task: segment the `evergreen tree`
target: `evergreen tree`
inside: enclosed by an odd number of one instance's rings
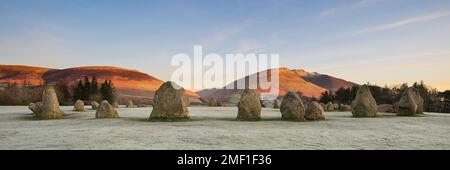
[[[74,87],[73,92],[73,101],[79,100],[83,100],[83,95],[84,85],[82,81],[83,80],[79,80],[77,86]]]
[[[88,76],[85,76],[84,79],[84,85],[82,99],[84,101],[88,101],[90,97],[91,91],[91,86]]]
[[[95,75],[93,75],[90,86],[91,86],[91,91],[90,89],[91,93],[89,94],[94,95],[98,94],[99,90],[98,83]]]
[[[325,104],[329,102],[332,102],[334,99],[334,97],[331,91],[326,91],[322,93],[321,92],[321,96],[319,101],[322,103],[326,103]]]
[[[103,101],[104,100],[107,100],[108,102],[113,103],[115,100],[115,90],[111,81],[105,80],[103,84],[101,85],[100,92],[102,96]]]

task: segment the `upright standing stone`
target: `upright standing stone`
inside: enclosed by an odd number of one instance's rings
[[[112,106],[114,107],[112,108],[119,108],[119,103],[117,102],[113,102]]]
[[[95,117],[98,118],[117,118],[119,117],[118,112],[114,109],[112,105],[111,106],[107,100],[103,100],[100,104],[98,108],[97,109]]]
[[[52,85],[46,85],[43,92],[42,99],[42,107],[39,112],[35,113],[35,118],[40,119],[59,119],[64,117],[64,112],[60,110],[59,105],[59,104],[56,93]]]
[[[323,108],[320,104],[315,101],[308,103],[306,108],[305,115],[305,119],[310,120],[324,120],[323,112],[324,112]]]
[[[245,89],[242,95],[241,96],[238,106],[238,111],[237,120],[260,120],[261,118],[261,103],[259,97],[254,89]]]
[[[129,100],[127,105],[125,106],[128,108],[136,108],[137,106],[133,104],[132,100]]]
[[[342,111],[352,111],[352,109],[350,105],[342,104],[339,105],[339,110]]]
[[[99,103],[95,102],[97,101],[92,101],[91,104],[92,110],[97,110],[98,106],[99,108]]]
[[[352,113],[354,117],[376,117],[377,115],[377,104],[370,91],[370,90],[369,86],[363,85],[358,91],[356,96],[352,103]]]
[[[397,115],[402,116],[411,116],[417,114],[422,114],[423,112],[423,106],[424,101],[419,92],[414,87],[410,87],[404,91],[400,100],[396,105]]]
[[[275,99],[273,103],[273,108],[275,109],[279,109],[279,104],[278,100]]]
[[[335,110],[334,104],[331,102],[330,102],[326,104],[326,110],[330,112]]]
[[[305,108],[302,100],[301,99],[296,93],[289,91],[283,98],[280,108],[281,113],[282,117],[284,120],[288,120],[305,121],[305,117],[304,119],[305,113]]]
[[[214,97],[212,97],[209,102],[209,106],[213,107],[217,107],[218,106],[218,102],[216,98]]]
[[[85,111],[84,106],[84,102],[81,100],[77,100],[74,105],[73,111]]]
[[[34,113],[32,114],[36,114],[41,111],[41,110],[43,106],[42,102],[38,102],[34,103],[30,103],[28,108]]]
[[[176,119],[182,119],[189,118],[189,113],[187,107],[188,103],[188,99],[185,95],[185,92],[183,88],[179,87],[175,84],[169,81],[161,85],[159,89],[155,93],[154,100],[153,109],[150,116],[150,119],[169,119],[167,120]]]

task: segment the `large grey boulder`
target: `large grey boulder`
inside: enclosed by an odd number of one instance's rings
[[[370,91],[370,89],[367,85],[363,85],[359,89],[355,98],[352,103],[352,113],[354,117],[376,117],[377,115],[377,104]]]
[[[240,98],[240,100],[238,106],[238,111],[237,120],[260,120],[261,118],[261,103],[259,97],[256,92],[255,90],[249,89],[245,89],[243,93]]]
[[[318,103],[315,101],[314,101],[307,104],[305,112],[305,116],[304,116],[306,120],[323,120],[325,119],[323,115],[324,111],[323,107]]]
[[[283,97],[282,102],[280,108],[282,119],[286,120],[305,121],[305,107],[302,100],[301,99],[296,93],[290,91]]]
[[[36,120],[37,119],[59,119],[64,118],[64,112],[60,110],[59,104],[56,93],[52,85],[46,85],[43,92],[42,97],[42,106],[39,110],[35,115]]]
[[[157,119],[168,120],[185,119],[189,118],[189,114],[187,106],[188,106],[188,97],[186,97],[184,89],[178,86],[170,81],[168,81],[161,85],[159,89],[155,92],[153,108],[150,117],[151,120],[159,120]]]
[[[397,111],[397,115],[402,116],[411,116],[417,114],[421,114],[423,113],[424,101],[417,89],[413,87],[410,87],[403,92],[402,97],[401,97],[399,102],[396,103]]]
[[[117,118],[119,117],[118,112],[114,109],[112,105],[111,106],[107,100],[103,100],[105,101],[102,101],[97,109],[95,117],[98,118]]]
[[[77,100],[74,105],[73,111],[78,111],[82,112],[85,111],[84,104],[85,103],[81,100]]]

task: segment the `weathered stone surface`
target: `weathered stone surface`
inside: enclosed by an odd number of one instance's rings
[[[209,101],[209,106],[214,107],[220,106],[219,105],[219,103],[215,97],[212,97]]]
[[[92,101],[91,104],[92,110],[97,110],[98,106],[99,108],[99,103],[95,102],[97,101]]]
[[[370,91],[369,87],[365,85],[363,85],[359,89],[355,98],[352,103],[352,113],[354,117],[376,117],[377,115],[377,104]]]
[[[186,98],[184,89],[169,81],[160,86],[160,87],[155,93],[154,100],[153,109],[149,118],[154,120],[158,119],[182,119],[189,118],[189,113],[187,108],[188,104],[187,97]]]
[[[74,105],[73,111],[85,111],[84,104],[85,103],[81,100],[77,100]]]
[[[330,102],[326,104],[326,111],[331,112],[331,111],[335,111],[335,105],[331,102]]]
[[[323,120],[325,119],[323,115],[324,110],[322,106],[318,103],[314,101],[307,104],[305,112],[305,116],[304,116],[306,120]]]
[[[322,107],[324,110],[325,111],[329,111],[327,109],[327,105],[323,103],[319,103]]]
[[[126,106],[128,108],[136,108],[137,106],[133,104],[132,100],[129,100]]]
[[[114,107],[112,108],[119,108],[119,103],[117,102],[113,102],[112,106]]]
[[[36,114],[41,111],[41,110],[43,106],[42,102],[37,102],[35,103],[30,103],[28,107],[34,114]]]
[[[396,105],[397,109],[397,115],[402,116],[411,116],[417,114],[421,114],[423,113],[423,109],[424,101],[419,92],[414,87],[410,87],[404,91],[400,100]]]
[[[382,105],[378,105],[377,108],[378,112],[391,113],[395,112],[394,111],[394,106],[390,104],[380,104]]]
[[[278,105],[280,105],[278,100],[274,100],[273,105],[274,110],[275,109],[279,109],[280,106]]]
[[[237,119],[240,120],[260,120],[261,118],[261,103],[259,97],[256,92],[255,90],[249,89],[245,89],[240,99],[238,106],[238,112]]]
[[[302,100],[301,99],[296,93],[289,91],[291,92],[286,93],[286,94],[283,98],[280,108],[281,113],[282,117],[284,120],[288,120],[305,121],[305,107]]]
[[[95,117],[98,118],[117,118],[119,117],[118,112],[114,109],[112,105],[110,105],[108,101],[104,100],[105,101],[102,101],[97,109]]]
[[[59,119],[64,117],[64,112],[60,110],[59,105],[59,104],[56,93],[52,85],[46,85],[43,92],[42,99],[42,108],[35,114],[35,118],[40,119]]]
[[[350,105],[340,104],[339,106],[339,110],[342,111],[352,111],[352,109]]]

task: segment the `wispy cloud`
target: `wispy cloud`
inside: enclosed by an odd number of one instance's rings
[[[405,19],[391,23],[370,27],[355,31],[350,34],[354,35],[357,35],[387,30],[393,29],[404,26],[416,23],[424,22],[448,16],[450,15],[450,11],[441,12],[443,11],[439,12],[434,12],[429,14],[418,16],[411,18]]]
[[[352,3],[339,6],[333,8],[327,9],[321,12],[319,16],[321,17],[325,17],[333,15],[341,11],[350,10],[356,8],[360,8],[365,7],[369,5],[373,4],[377,2],[384,1],[382,0],[357,0],[359,1],[352,2]]]
[[[261,48],[261,44],[257,41],[251,40],[242,40],[238,42],[238,48],[237,52],[241,53],[245,53],[257,50],[260,48]]]
[[[200,41],[200,44],[204,46],[213,47],[221,44],[227,41],[228,39],[237,34],[243,30],[251,25],[252,21],[245,21],[236,25],[224,28],[221,28],[221,30],[212,34],[205,38]]]

